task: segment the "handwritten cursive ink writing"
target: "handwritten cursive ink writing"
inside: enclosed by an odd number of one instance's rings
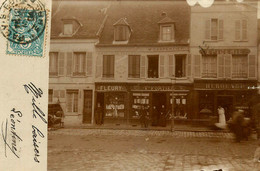
[[[21,137],[16,133],[17,127],[16,123],[21,123],[20,119],[16,119],[16,116],[21,117],[23,116],[21,112],[20,111],[16,111],[14,107],[11,111],[12,112],[10,115],[10,128],[11,140],[8,139],[8,132],[7,134],[8,128],[8,120],[7,118],[5,122],[6,123],[2,122],[1,132],[2,130],[2,138],[4,142],[5,146],[4,145],[5,149],[5,157],[7,157],[6,150],[7,149],[6,147],[8,147],[14,155],[18,158],[20,158],[19,153],[19,147],[18,145],[20,141],[23,141]],[[10,141],[11,141],[11,144],[7,143]],[[5,129],[4,127],[5,124]]]
[[[29,93],[30,92],[37,98],[42,96],[43,92],[40,88],[37,88],[31,81],[30,84],[26,85],[24,85],[25,90],[27,93],[28,95]]]
[[[35,155],[34,156],[34,161],[40,163],[40,160],[39,162],[38,158],[40,155],[39,147],[38,143],[41,143],[36,140],[37,136],[38,135],[43,138],[44,138],[44,134],[36,127],[33,125],[32,126],[33,132],[32,130],[33,143]]]
[[[44,112],[37,106],[36,101],[34,97],[32,97],[32,101],[33,113],[33,117],[36,118],[36,114],[40,117],[43,122],[47,124],[47,120],[44,118],[45,116]]]
[[[46,124],[47,124],[46,114],[41,110],[40,103],[41,98],[43,95],[43,91],[39,88],[37,88],[31,81],[30,84],[24,85],[24,88],[27,94],[32,94],[32,102],[31,104],[33,109],[32,111],[32,115],[34,119],[36,119],[40,118],[43,123]],[[41,131],[36,125],[32,124],[32,137],[34,152],[34,161],[38,163],[40,163],[39,156],[40,158],[40,145],[38,144],[42,143],[36,138],[38,137],[44,138],[45,137],[43,133]]]

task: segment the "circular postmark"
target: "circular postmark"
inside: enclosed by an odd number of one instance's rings
[[[25,44],[30,43],[34,41],[40,37],[44,32],[45,27],[46,23],[46,13],[44,5],[38,0],[5,0],[1,6],[0,9],[0,26],[1,32],[5,38],[12,42],[20,44]]]

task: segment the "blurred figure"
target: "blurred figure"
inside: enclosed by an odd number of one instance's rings
[[[159,122],[160,120],[159,124],[160,126],[165,127],[166,125],[166,110],[164,105],[162,105],[160,113],[160,117]]]
[[[250,121],[250,119],[245,119],[243,112],[243,110],[238,110],[233,113],[231,120],[229,120],[228,125],[230,130],[235,134],[236,140],[238,142],[239,142],[244,139],[247,140],[251,132]]]
[[[260,169],[260,140],[258,143],[258,147],[257,147],[255,152],[254,155],[254,159],[253,159],[255,171],[259,171]]]
[[[98,103],[97,106],[95,114],[95,120],[97,125],[99,125],[103,124],[103,113],[102,115],[103,111],[100,103]]]
[[[157,106],[153,106],[152,111],[152,126],[158,126],[158,111],[156,107]]]
[[[219,118],[219,122],[214,124],[216,125],[215,126],[218,128],[222,129],[226,129],[227,127],[225,116],[225,111],[223,107],[219,106],[218,109]]]

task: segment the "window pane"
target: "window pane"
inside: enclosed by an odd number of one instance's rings
[[[114,77],[114,55],[104,55],[103,58],[103,77]]]
[[[71,93],[67,93],[67,106],[66,104],[67,108],[67,112],[72,112],[72,110],[73,100],[72,102],[73,94]]]
[[[73,25],[71,24],[64,24],[64,35],[72,35],[73,31]]]
[[[211,40],[217,40],[218,30],[218,19],[212,19],[211,22]]]
[[[76,92],[73,93],[74,97],[73,95],[74,101],[73,108],[73,112],[78,112],[78,93]]]
[[[129,71],[128,73],[130,78],[139,78],[140,76],[140,56],[138,55],[129,55],[129,63],[128,65]]]
[[[49,65],[50,68],[49,69],[50,74],[53,75],[57,75],[58,71],[58,53],[56,52],[50,52],[50,56]]]
[[[232,77],[235,78],[247,78],[247,67],[248,65],[247,60],[247,56],[242,56],[243,55],[239,56],[232,56]]]
[[[171,35],[172,27],[170,26],[163,26],[162,29],[162,40],[167,41],[171,40]]]
[[[211,78],[216,78],[217,76],[217,57],[215,56],[203,56],[202,59],[202,77]]]

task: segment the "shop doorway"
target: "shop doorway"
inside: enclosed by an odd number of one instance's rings
[[[162,119],[162,118],[166,116],[163,116],[161,116],[161,112],[162,112],[166,115],[166,101],[167,101],[166,97],[166,93],[153,93],[152,96],[152,112],[151,110],[152,114],[151,116],[152,122],[152,126],[163,126]],[[164,109],[161,107],[164,106]]]
[[[232,116],[233,110],[233,96],[217,96],[217,109],[219,105],[220,106],[223,107],[225,111],[225,115],[226,121],[230,119],[229,118]]]
[[[91,123],[92,115],[92,90],[84,90],[84,98],[83,113],[83,123]]]
[[[96,111],[98,103],[99,105],[100,103],[100,105],[102,109],[102,115],[100,119],[101,119],[101,124],[104,124],[104,93],[99,93],[101,92],[97,93],[97,98],[95,108],[95,113]]]

